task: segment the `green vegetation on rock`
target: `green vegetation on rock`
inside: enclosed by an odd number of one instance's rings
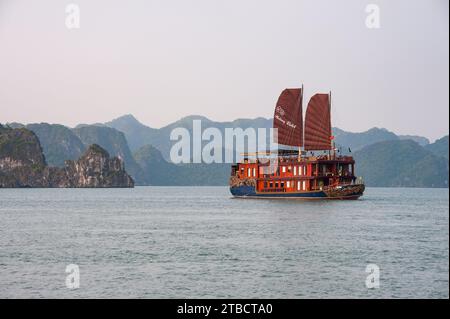
[[[430,153],[426,149],[415,142],[410,140],[400,140],[396,141],[386,141],[373,144],[365,147],[354,154],[355,160],[357,164],[356,169],[356,175],[363,176],[367,186],[390,187],[448,187],[449,172],[448,169],[448,160]]]
[[[445,157],[448,161],[449,158],[449,135],[437,140],[433,143],[425,146],[426,149],[436,155]]]
[[[123,167],[122,161],[115,157],[110,159],[108,152],[98,145],[93,145],[89,146],[86,152],[77,160],[67,160],[63,168],[53,167],[47,166],[39,140],[33,132],[25,128],[19,128],[13,129],[0,126],[0,187],[121,187],[134,187],[134,180],[126,173]]]
[[[25,127],[34,132],[38,137],[41,143],[48,165],[52,166],[63,167],[66,160],[74,160],[80,157],[85,150],[85,146],[77,136],[68,128],[62,125],[54,124],[41,123],[39,124],[30,124]]]
[[[116,129],[104,126],[91,125],[89,126],[83,126],[73,129],[73,131],[87,148],[88,145],[96,144],[108,151],[111,156],[116,156],[123,160],[127,171],[135,180],[137,184],[141,185],[146,183],[145,179],[143,179],[143,175],[141,169],[134,159],[129,148],[127,141],[124,134]]]

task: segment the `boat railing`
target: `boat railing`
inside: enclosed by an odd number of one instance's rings
[[[312,175],[314,177],[332,177],[334,176],[333,172],[313,172]]]
[[[352,177],[352,175],[349,171],[345,171],[345,172],[338,173],[328,172],[324,172],[326,173],[321,172],[315,173],[317,172],[312,172],[312,176],[315,177],[333,177],[337,176],[342,177]]]
[[[286,192],[286,189],[284,188],[263,188],[262,187],[261,192]]]

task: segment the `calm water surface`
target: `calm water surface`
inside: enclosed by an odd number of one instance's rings
[[[173,298],[253,297],[284,298],[378,298],[382,297],[449,298],[449,194],[447,189],[395,189],[369,188],[360,201],[336,201],[308,202],[285,200],[253,200],[231,199],[227,187],[138,187],[133,189],[0,189],[0,298],[72,298],[76,297]],[[80,269],[80,288],[72,290],[65,286],[67,264],[77,264]],[[366,267],[371,262],[380,267],[380,288],[366,289]]]

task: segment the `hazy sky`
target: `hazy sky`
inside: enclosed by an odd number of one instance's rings
[[[130,112],[148,126],[161,127],[186,115],[199,114],[220,121],[246,117],[272,117],[275,101],[284,87],[305,86],[305,104],[314,93],[333,91],[333,124],[345,130],[362,131],[374,126],[383,127],[402,134],[419,134],[434,139],[449,133],[449,0],[402,1],[398,0],[291,1],[227,0],[95,1],[91,0],[51,1],[0,0],[0,122],[38,122],[61,123],[71,126],[81,123],[104,122]],[[71,2],[80,6],[80,29],[66,28],[66,6]],[[380,9],[380,29],[366,28],[366,4],[376,3]]]

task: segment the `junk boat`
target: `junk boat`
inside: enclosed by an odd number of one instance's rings
[[[357,178],[355,174],[355,161],[352,156],[337,154],[331,127],[331,93],[325,94],[321,93],[313,95],[308,103],[303,126],[303,85],[301,88],[285,89],[280,95],[275,108],[273,124],[277,137],[278,150],[274,151],[266,151],[254,153],[244,153],[243,159],[240,163],[232,165],[230,181],[230,191],[234,197],[245,198],[281,198],[304,199],[357,199],[362,196],[365,188],[362,178]]]

